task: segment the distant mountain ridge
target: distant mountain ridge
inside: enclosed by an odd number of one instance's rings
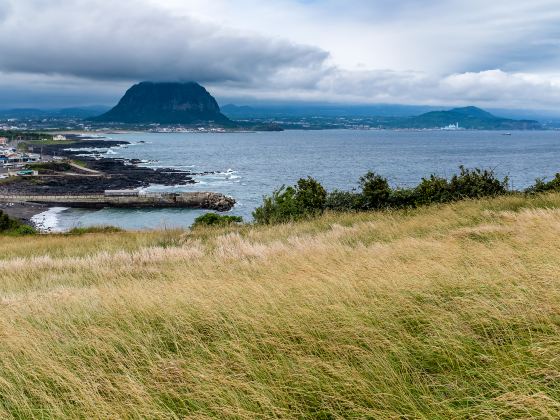
[[[189,125],[213,123],[219,125],[233,125],[232,121],[221,113],[219,105],[214,98],[204,87],[194,82],[179,83],[173,82],[141,82],[129,88],[117,105],[106,113],[92,119],[93,121],[135,124],[148,124],[152,123],[165,124],[185,124]]]
[[[17,108],[13,109],[0,110],[0,118],[31,119],[54,118],[85,118],[92,117],[104,112],[108,111],[111,107],[100,105],[92,105],[88,106],[78,106],[66,108],[54,109]]]
[[[415,117],[401,118],[394,121],[390,124],[395,128],[409,128],[422,129],[439,128],[458,123],[461,128],[467,129],[490,130],[533,130],[542,128],[541,124],[537,121],[533,120],[517,120],[498,117],[488,112],[473,106],[457,108],[446,111],[431,111]]]
[[[440,106],[425,106],[385,104],[354,105],[342,104],[317,104],[302,103],[298,104],[272,104],[250,105],[241,105],[227,104],[221,107],[222,112],[231,119],[256,118],[315,117],[400,117],[416,116],[429,111],[442,110],[447,108]]]

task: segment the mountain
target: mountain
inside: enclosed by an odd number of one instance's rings
[[[60,109],[56,111],[54,115],[62,118],[66,117],[87,118],[93,117],[100,114],[108,111],[111,107],[100,105],[90,105],[92,106],[73,107]]]
[[[229,104],[225,105],[221,108],[222,112],[230,118],[237,119],[291,118],[320,117],[326,118],[347,117],[406,117],[418,115],[429,111],[446,109],[444,107],[405,105],[383,104],[362,105],[342,104],[310,103],[288,103],[284,104],[274,103],[262,103],[254,105],[239,105]]]
[[[59,119],[68,118],[86,118],[98,115],[103,112],[109,111],[110,107],[99,105],[92,105],[90,106],[74,107],[70,108],[54,109],[44,109],[22,108],[16,109],[0,110],[0,119],[10,118],[21,119],[26,119],[37,120],[47,118],[55,118]]]
[[[446,111],[433,111],[425,113],[415,117],[401,118],[392,122],[391,126],[395,128],[415,128],[420,129],[439,128],[458,123],[461,128],[470,129],[495,130],[519,130],[542,129],[540,123],[534,120],[517,120],[498,117],[488,112],[476,107],[470,106],[471,107],[457,108]]]
[[[218,125],[230,125],[234,124],[222,113],[216,101],[205,88],[195,82],[179,83],[170,83],[142,82],[131,87],[125,94],[114,108],[102,115],[92,119],[93,121],[138,124],[158,123],[163,124],[200,124],[214,123]]]

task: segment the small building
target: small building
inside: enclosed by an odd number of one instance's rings
[[[63,135],[58,134],[60,135],[55,135],[53,138],[53,140],[58,141],[64,141],[68,139]]]
[[[6,145],[8,142],[8,138],[4,137],[0,137],[0,145]]]

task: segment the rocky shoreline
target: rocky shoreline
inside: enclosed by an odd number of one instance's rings
[[[155,169],[138,166],[142,161],[117,158],[109,158],[105,156],[105,151],[110,148],[125,146],[130,142],[91,138],[83,139],[77,136],[68,135],[72,143],[51,144],[41,145],[41,151],[44,156],[52,156],[80,162],[87,170],[81,170],[76,166],[65,172],[60,173],[55,170],[44,170],[39,177],[20,177],[11,179],[7,182],[0,183],[0,194],[19,195],[57,195],[102,194],[107,190],[127,190],[147,187],[153,184],[168,186],[195,184],[194,176],[200,174],[168,168],[159,168]],[[29,203],[0,203],[0,209],[10,216],[18,219],[28,224],[32,224],[31,218],[35,215],[46,211],[49,207],[45,205]]]
[[[141,187],[146,187],[152,184],[158,184],[168,186],[194,184],[193,173],[164,168],[152,169],[138,166],[138,161],[100,157],[99,153],[91,152],[91,156],[83,156],[85,151],[77,149],[102,150],[128,144],[128,142],[107,140],[80,140],[73,144],[47,145],[42,147],[44,155],[62,157],[82,162],[91,170],[100,172],[100,176],[93,176],[87,173],[81,173],[82,176],[73,176],[47,175],[36,178],[19,178],[11,182],[0,184],[0,194],[91,194],[102,193],[106,190],[135,189]]]

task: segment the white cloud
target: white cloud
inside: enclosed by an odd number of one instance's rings
[[[321,1],[275,0],[264,2],[257,0],[124,0],[117,2],[106,0],[0,0],[0,108],[15,102],[32,106],[36,103],[109,103],[115,101],[130,83],[142,80],[197,80],[209,86],[218,96],[289,100],[296,99],[342,102],[373,102],[496,106],[513,107],[556,108],[560,101],[560,11],[555,0],[495,0],[490,3],[486,0],[325,0]]]
[[[560,78],[553,75],[540,75],[524,73],[510,73],[499,70],[491,70],[476,72],[455,73],[444,76],[435,76],[422,72],[401,72],[388,70],[378,71],[348,71],[332,68],[322,73],[317,83],[308,87],[294,87],[286,83],[279,89],[259,89],[255,96],[262,99],[297,99],[301,100],[358,103],[386,103],[440,105],[444,104],[455,105],[472,105],[511,108],[555,109],[560,97]],[[228,97],[245,96],[248,90],[226,85],[215,85],[212,90],[222,96]]]

